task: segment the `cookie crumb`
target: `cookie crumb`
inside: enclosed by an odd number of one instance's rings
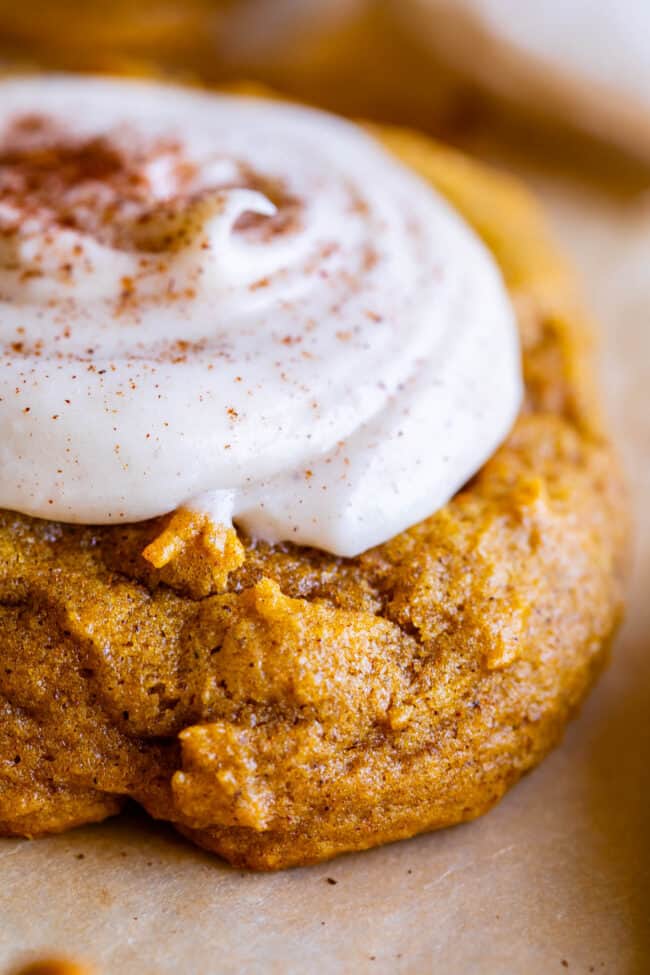
[[[56,959],[52,958],[33,962],[17,970],[14,975],[95,975],[95,970],[88,967],[84,964],[78,963],[65,959]]]

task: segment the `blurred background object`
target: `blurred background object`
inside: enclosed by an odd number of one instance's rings
[[[84,963],[79,963],[61,958],[52,958],[50,959],[42,959],[33,961],[13,970],[9,975],[96,975],[96,970],[88,966]]]
[[[340,112],[420,125],[439,132],[463,101],[462,89],[443,67],[432,82],[430,55],[422,53],[403,29],[397,31],[390,0],[138,0],[0,0],[0,55],[8,64],[28,68],[105,71],[134,74],[163,73],[177,78],[215,83],[250,80],[266,83],[291,96]]]
[[[482,155],[496,144],[575,172],[579,178],[609,179],[614,168],[620,181],[647,188],[650,175],[650,0],[547,0],[539,4],[511,0],[128,0],[0,0],[0,59],[10,66],[165,75],[182,80],[221,84],[247,80],[265,83],[288,95],[346,114],[417,127]]]
[[[393,10],[414,39],[434,57],[497,101],[502,109],[514,109],[529,129],[537,123],[561,123],[573,130],[619,148],[650,165],[650,2],[643,0],[546,0],[542,4],[517,0],[394,0]]]
[[[208,0],[103,0],[28,0],[18,3],[7,0],[0,0],[0,38],[4,57],[28,65],[73,69],[102,69],[152,59],[156,62],[190,66],[206,42],[205,34],[206,18],[229,6],[228,2],[212,3]]]
[[[464,110],[464,86],[440,63],[436,63],[433,78],[431,59],[395,21],[391,0],[241,0],[232,7],[223,29],[217,61],[209,75],[216,79],[247,77],[261,80],[290,95],[342,113],[419,126],[439,132],[448,126],[450,119]]]

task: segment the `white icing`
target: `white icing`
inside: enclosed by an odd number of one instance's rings
[[[221,96],[147,83],[56,76],[3,81],[0,88],[0,235],[0,506],[65,522],[116,523],[146,519],[184,505],[209,511],[268,541],[289,540],[349,556],[382,542],[441,507],[495,450],[516,417],[521,397],[521,373],[514,315],[494,261],[476,237],[436,193],[355,126],[318,112],[259,99]],[[97,179],[57,191],[54,209],[25,202],[7,151],[22,116],[42,115],[75,146],[102,135],[142,176],[144,199],[131,200]],[[71,225],[61,223],[62,206],[75,215]],[[52,142],[46,131],[24,138]]]

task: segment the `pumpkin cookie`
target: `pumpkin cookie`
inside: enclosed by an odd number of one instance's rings
[[[287,113],[295,136],[351,140],[343,165],[368,162],[362,194],[318,171],[319,192],[332,193],[329,209],[311,210],[301,195],[299,175],[282,183],[238,158],[238,167],[222,161],[229,146],[227,127],[208,191],[196,183],[197,160],[154,131],[155,152],[54,133],[43,120],[15,112],[10,146],[0,145],[0,187],[34,223],[7,226],[3,289],[19,286],[22,303],[55,302],[64,287],[67,315],[51,325],[60,328],[62,357],[46,347],[50,369],[70,367],[72,343],[99,291],[116,316],[107,366],[102,366],[104,332],[74,353],[74,376],[83,370],[84,407],[52,406],[53,385],[35,386],[40,362],[29,332],[4,351],[8,367],[31,382],[2,414],[4,494],[16,498],[0,515],[0,832],[33,837],[112,816],[128,798],[236,865],[265,870],[309,863],[471,819],[486,811],[559,740],[601,668],[620,617],[626,552],[626,491],[593,394],[590,339],[570,275],[547,241],[544,227],[530,198],[517,184],[419,135],[372,128],[371,135],[304,109],[277,107]],[[147,414],[149,365],[169,377],[164,409],[170,410],[178,370],[204,368],[193,388],[212,403],[228,377],[236,398],[238,373],[228,357],[250,320],[205,358],[205,338],[149,345],[148,308],[160,329],[199,304],[206,275],[222,261],[239,282],[257,261],[245,308],[263,309],[267,288],[292,286],[292,302],[302,293],[288,253],[321,220],[317,255],[301,253],[300,275],[315,261],[310,308],[322,296],[350,288],[345,312],[323,303],[321,317],[303,333],[283,325],[256,334],[240,360],[242,376],[259,348],[275,341],[278,359],[314,383],[330,360],[313,370],[306,353],[338,356],[319,409],[292,411],[298,387],[286,401],[280,379],[271,399],[243,402],[284,403],[275,439],[282,472],[251,424],[250,475],[244,484],[230,458],[248,446],[245,410],[237,399],[214,422],[233,432],[219,459],[234,487],[210,502],[179,434],[184,398],[171,411]],[[393,346],[391,242],[400,243],[400,275],[430,247],[430,221],[440,218],[444,244],[436,270],[412,277],[417,303],[396,295],[397,315],[414,316],[400,343],[428,342],[429,329],[451,322],[446,351],[485,409],[466,417],[446,444],[427,431],[445,410],[449,394],[427,381],[378,391],[360,366],[383,342],[399,368],[400,344]],[[324,438],[323,403],[337,423],[340,374],[351,363],[344,393],[368,422],[305,465],[312,440],[284,439],[283,424]],[[250,112],[276,126],[280,138],[285,116],[272,116],[277,102],[147,90],[143,98],[201,99],[238,119]],[[59,246],[82,247],[93,268],[38,264],[19,281],[20,262],[34,261],[41,219]],[[489,312],[488,335],[514,335],[520,354],[508,359],[510,344],[497,358],[494,344],[452,358],[460,335]],[[101,394],[113,400],[110,424],[120,425],[120,402],[129,420],[117,437],[102,442],[103,413],[92,420],[99,449],[79,433]],[[37,412],[48,420],[36,466],[29,466],[30,432]],[[342,347],[308,345],[329,315]],[[66,436],[74,443],[76,470],[91,471],[81,486],[66,472]],[[372,351],[345,334],[349,329],[340,318],[376,337]],[[383,238],[369,234],[373,247],[358,245],[382,205]],[[453,255],[466,254],[468,265],[486,278],[458,278]],[[404,196],[395,213],[383,201],[395,181]],[[110,387],[125,361],[135,387]],[[122,523],[117,515],[120,489],[135,514]],[[412,396],[397,429],[391,425],[400,396]],[[221,303],[239,323],[231,291],[219,292]],[[108,250],[114,256],[105,275],[90,278]],[[323,483],[339,501],[315,503]],[[327,481],[327,472],[352,470],[346,482]],[[221,384],[209,385],[211,362],[219,362]],[[282,253],[279,278],[266,256]],[[355,296],[362,294],[365,317],[355,318]],[[428,301],[425,328],[418,332],[421,302]],[[418,484],[432,493],[424,514]],[[118,270],[140,261],[141,277]],[[413,198],[423,207],[402,222]],[[453,407],[450,422],[463,415],[465,401]],[[148,446],[147,432],[159,438],[160,449]],[[121,359],[117,340],[132,343]]]

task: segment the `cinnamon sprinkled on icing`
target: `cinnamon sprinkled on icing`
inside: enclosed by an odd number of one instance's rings
[[[514,319],[498,272],[480,243],[435,193],[354,126],[313,111],[261,100],[210,95],[160,85],[51,76],[0,83],[0,506],[63,521],[111,523],[148,518],[183,506],[270,540],[293,540],[349,556],[385,539],[439,507],[477,469],[508,430],[518,407],[521,385]]]

